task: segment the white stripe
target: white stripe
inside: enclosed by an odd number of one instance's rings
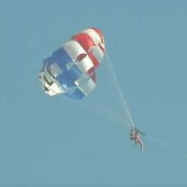
[[[49,91],[47,93],[51,96],[59,94],[64,92],[64,90],[55,83],[54,83],[49,87]]]
[[[77,58],[80,54],[87,54],[87,53],[77,41],[71,40],[67,42],[63,45],[63,46],[66,51],[68,54],[73,60],[75,62]]]
[[[82,75],[79,80],[75,81],[75,83],[79,89],[80,89],[83,94],[87,96],[88,95],[95,89],[96,85],[94,81],[87,75],[86,74],[82,74]]]
[[[95,57],[98,61],[98,62],[102,62],[101,61],[104,55],[104,53],[100,48],[99,46],[94,46],[94,47],[90,49],[90,51]]]
[[[105,44],[104,43],[100,43],[101,47],[105,50]]]
[[[88,55],[83,58],[80,62],[76,61],[78,56],[81,54],[87,54],[87,53],[77,41],[71,40],[69,41],[64,44],[64,48],[68,54],[70,56],[80,69],[81,71],[86,72],[93,67],[94,67],[94,65],[92,61],[88,56]]]
[[[88,72],[88,70],[92,68],[93,66],[94,68],[94,65],[92,61],[91,60],[88,55],[84,57],[81,61],[76,63],[83,72]]]
[[[99,35],[95,30],[91,29],[87,29],[87,30],[82,31],[82,33],[85,33],[89,35],[92,39],[96,45],[97,45],[102,42],[100,36]]]
[[[45,87],[49,90],[45,90],[45,93],[51,96],[53,96],[59,94],[66,92],[65,91],[58,82],[59,81],[57,81],[54,79],[53,78],[48,72],[42,71],[44,72],[40,72],[39,77],[39,79],[41,82],[44,89]],[[48,79],[48,81],[52,82],[52,84],[50,85],[45,81],[44,76]]]

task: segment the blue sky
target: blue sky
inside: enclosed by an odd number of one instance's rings
[[[1,87],[0,98],[1,121],[0,130],[0,185],[26,184],[36,186],[48,186],[73,184],[77,186],[98,186],[108,185],[121,186],[155,184],[162,186],[166,184],[187,184],[186,174],[187,160],[186,137],[186,115],[187,99],[186,77],[187,59],[186,51],[187,41],[187,2],[174,0],[143,1],[101,1],[97,0],[91,1],[62,1],[58,0],[48,1],[20,1],[1,0],[0,5],[0,21],[1,25],[0,44],[1,53],[0,58],[1,63],[0,78]],[[43,94],[37,76],[42,64],[42,60],[49,55],[73,34],[91,26],[99,27],[104,33],[109,54],[111,58],[123,92],[128,101],[134,119],[138,127],[146,132],[147,136],[145,137],[146,149],[142,155],[128,140],[128,129],[125,123],[121,118],[121,104],[114,86],[111,82],[111,74],[108,72],[104,60],[97,74],[97,90],[82,102],[75,102],[63,96],[49,97]]]

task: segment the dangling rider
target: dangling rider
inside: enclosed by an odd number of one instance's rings
[[[144,148],[144,144],[142,138],[143,134],[144,135],[140,130],[136,128],[132,128],[130,132],[130,140],[131,140],[135,142],[135,144],[139,144],[141,149],[141,152],[143,152]]]

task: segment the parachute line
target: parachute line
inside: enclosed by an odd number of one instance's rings
[[[134,122],[128,105],[121,88],[115,71],[112,61],[110,57],[106,51],[105,57],[106,61],[105,65],[106,64],[108,69],[112,76],[110,77],[112,77],[112,81],[116,89],[119,96],[119,98],[121,102],[120,101],[123,111],[124,115],[127,115],[128,124],[127,124],[130,129],[135,128],[135,122]],[[123,118],[124,120],[124,117]]]

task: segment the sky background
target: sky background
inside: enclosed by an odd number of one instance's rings
[[[46,1],[38,0],[32,1],[20,0],[14,1],[0,0],[0,48],[1,52],[0,59],[0,109],[1,113],[0,124],[0,185],[22,186],[102,186],[141,186],[149,185],[164,186],[174,184],[187,184],[187,149],[186,144],[187,120],[186,115],[187,101],[186,97],[187,93],[186,81],[187,57],[186,49],[187,45],[187,1],[174,0],[162,0],[102,1],[96,0],[92,1],[74,0],[65,1],[61,0]],[[81,102],[73,101],[65,96],[49,97],[43,93],[37,78],[44,58],[48,56],[74,34],[90,26],[94,26],[101,29],[104,34],[109,55],[113,64],[123,92],[126,97],[136,125],[146,133],[145,142],[145,152],[141,153],[128,139],[128,128],[125,120],[122,120],[122,111],[118,93],[112,82],[111,74],[107,69],[105,60],[97,72],[97,88],[91,95]]]

